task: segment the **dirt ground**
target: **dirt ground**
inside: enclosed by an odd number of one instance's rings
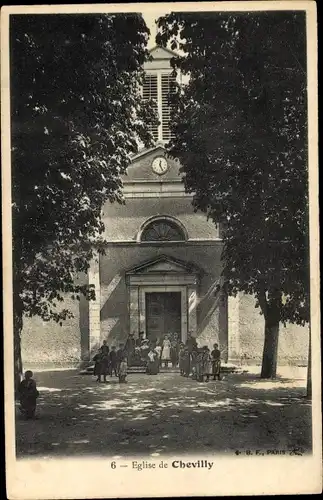
[[[76,370],[63,370],[36,372],[35,377],[40,393],[36,420],[26,421],[22,419],[17,408],[16,429],[17,457],[46,457],[103,455],[124,458],[137,455],[160,456],[175,452],[238,453],[275,452],[292,453],[298,450],[303,454],[311,449],[311,406],[306,397],[306,368],[281,369],[279,378],[275,381],[259,379],[259,368],[248,367],[249,373],[227,375],[223,381],[200,383],[173,373],[150,376],[143,374],[128,375],[128,384],[119,384],[117,378],[111,378],[107,384],[98,384],[92,375],[80,375]]]

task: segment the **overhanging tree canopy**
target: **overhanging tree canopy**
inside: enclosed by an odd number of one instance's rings
[[[303,324],[309,320],[308,199],[306,100],[306,54],[305,15],[301,12],[255,12],[251,13],[173,13],[160,19],[157,42],[162,45],[170,44],[173,50],[180,49],[182,54],[172,60],[173,67],[189,77],[189,84],[177,91],[171,124],[174,137],[169,146],[169,153],[180,159],[186,190],[194,194],[193,204],[196,210],[202,210],[215,222],[224,224],[223,272],[228,293],[234,295],[239,291],[254,294],[265,318],[265,341],[262,371],[262,377],[275,377],[276,371],[279,323],[288,321]]]
[[[60,321],[69,315],[68,310],[58,308],[66,291],[78,298],[81,292],[89,298],[93,297],[93,290],[75,281],[76,274],[87,271],[94,249],[102,251],[102,233],[104,228],[101,218],[102,205],[107,201],[122,202],[121,176],[129,165],[131,154],[138,152],[138,140],[149,146],[152,139],[148,126],[156,119],[149,104],[141,99],[139,90],[143,77],[143,64],[149,56],[146,46],[149,32],[142,17],[136,14],[96,15],[17,15],[11,16],[10,32],[11,82],[11,113],[14,291],[16,370],[21,370],[20,353],[20,336],[23,314],[38,315],[46,320],[53,319]]]

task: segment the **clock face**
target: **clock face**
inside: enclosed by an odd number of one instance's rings
[[[168,168],[168,166],[167,161],[165,157],[157,157],[153,160],[152,165],[152,169],[156,174],[161,175],[165,174],[167,172]]]

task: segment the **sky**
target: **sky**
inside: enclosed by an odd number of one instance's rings
[[[166,14],[167,12],[166,10],[160,11],[154,7],[150,7],[149,11],[148,9],[144,12],[142,14],[147,26],[150,30],[151,34],[148,44],[148,48],[150,49],[155,46],[155,38],[157,31],[156,27],[155,22],[158,18]]]

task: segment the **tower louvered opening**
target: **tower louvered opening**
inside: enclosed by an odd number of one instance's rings
[[[175,81],[176,81],[174,76],[170,74],[161,74],[161,90],[162,112],[162,140],[166,141],[170,140],[172,136],[170,129],[171,107],[171,98],[175,91]]]
[[[146,74],[143,85],[143,96],[144,100],[149,100],[153,101],[153,106],[157,114],[158,112],[158,84],[157,75]],[[156,142],[158,139],[158,125],[150,127],[150,131],[151,131]]]
[[[172,96],[175,92],[176,78],[169,72],[163,72],[159,71],[155,73],[146,73],[143,88],[143,99],[152,101],[160,123],[160,125],[158,126],[151,127],[151,131],[155,140],[168,141],[172,138],[170,130],[170,125],[172,101]]]

